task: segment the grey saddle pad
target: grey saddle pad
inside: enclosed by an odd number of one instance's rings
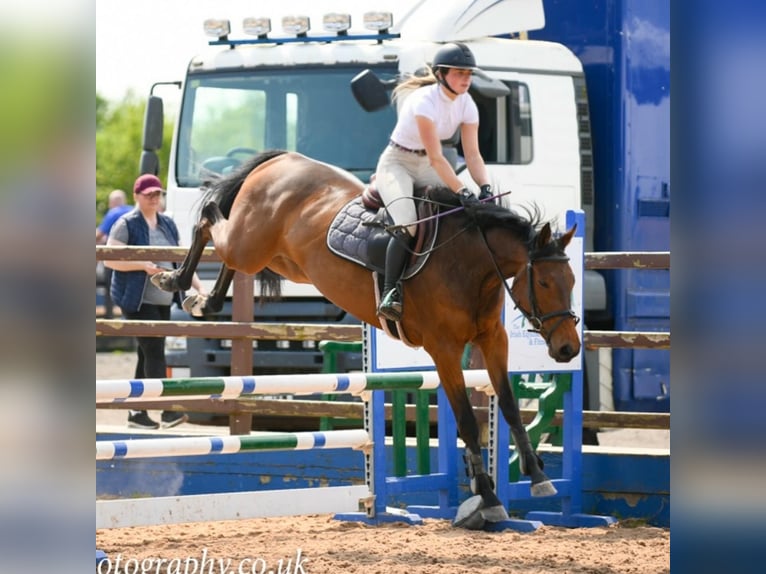
[[[337,255],[374,271],[383,272],[382,263],[372,262],[368,255],[368,243],[371,237],[381,233],[381,225],[384,224],[383,214],[365,208],[360,196],[353,199],[342,208],[332,222],[328,230],[327,239],[328,248]],[[425,254],[414,258],[414,261],[410,261],[403,278],[406,279],[416,274],[423,266],[427,260],[429,252],[425,249]],[[365,225],[365,223],[373,223],[373,225]]]

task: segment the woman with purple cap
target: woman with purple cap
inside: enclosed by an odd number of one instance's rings
[[[133,191],[136,208],[119,218],[111,229],[107,242],[108,246],[134,245],[143,246],[179,246],[179,233],[175,222],[168,216],[162,213],[162,198],[164,191],[160,180],[152,174],[144,174],[136,179]],[[169,268],[172,264],[147,261],[105,261],[106,265],[114,270],[111,288],[112,299],[119,305],[125,318],[131,320],[166,321],[170,319],[170,306],[174,302],[181,306],[182,296],[180,292],[169,293],[161,290],[151,283],[150,276]],[[135,374],[137,378],[166,378],[166,364],[164,351],[165,337],[137,337],[138,357]],[[129,411],[128,426],[138,428],[155,429],[161,426],[150,418],[146,411]],[[164,428],[173,427],[187,420],[186,414],[165,410],[160,417]],[[191,286],[199,293],[203,293],[199,277],[195,274]]]

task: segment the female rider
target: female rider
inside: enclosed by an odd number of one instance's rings
[[[378,308],[378,314],[392,321],[400,321],[402,314],[402,296],[398,285],[405,267],[410,241],[415,232],[416,210],[412,197],[415,186],[446,186],[459,195],[464,205],[477,199],[457,176],[451,164],[443,155],[441,141],[450,138],[459,127],[464,158],[471,177],[481,188],[479,199],[492,196],[487,171],[479,150],[478,139],[479,116],[476,104],[468,93],[474,72],[480,71],[471,50],[462,43],[448,43],[437,51],[429,74],[425,76],[412,76],[397,86],[394,92],[394,102],[407,95],[400,107],[397,123],[390,137],[389,144],[381,155],[376,170],[376,184],[380,195],[396,227],[387,247],[383,298]]]

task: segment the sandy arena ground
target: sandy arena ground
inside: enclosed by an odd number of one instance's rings
[[[669,572],[669,530],[644,526],[570,529],[545,526],[532,533],[468,531],[451,527],[448,521],[428,520],[421,526],[390,525],[375,527],[333,520],[331,516],[320,515],[295,518],[276,518],[106,530],[97,531],[95,547],[106,552],[113,562],[120,553],[123,560],[155,558],[180,559],[182,573],[187,556],[201,561],[204,549],[208,560],[231,560],[228,572],[236,572],[241,562],[244,572],[277,573],[280,558],[283,565],[282,572],[302,572],[294,566],[299,549],[304,574],[382,574],[503,573],[526,574],[562,573],[575,574],[653,574]],[[216,564],[203,571],[219,573],[228,571]],[[287,563],[291,558],[293,567],[287,570]]]
[[[669,572],[670,530],[624,523],[609,527],[569,529],[545,526],[532,533],[469,531],[453,528],[448,521],[428,520],[421,526],[389,525],[375,527],[333,520],[328,514],[295,518],[276,518],[101,530],[96,531],[96,548],[105,551],[111,562],[102,566],[101,572],[122,573],[141,571],[139,567],[147,566],[146,572],[196,572],[217,573],[254,572],[267,574],[290,573],[408,574],[479,573],[655,574]],[[669,432],[623,430],[599,433],[600,444],[668,448]],[[135,353],[98,353],[96,359],[97,379],[131,378],[135,362]],[[123,411],[99,410],[96,424],[124,424],[127,414]],[[117,569],[115,562],[119,556],[124,567]],[[148,562],[164,558],[164,563]]]

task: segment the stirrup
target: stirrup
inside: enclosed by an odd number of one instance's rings
[[[399,295],[398,290],[395,288],[390,290],[386,293],[377,310],[378,314],[391,321],[397,322],[401,320],[403,307]]]

